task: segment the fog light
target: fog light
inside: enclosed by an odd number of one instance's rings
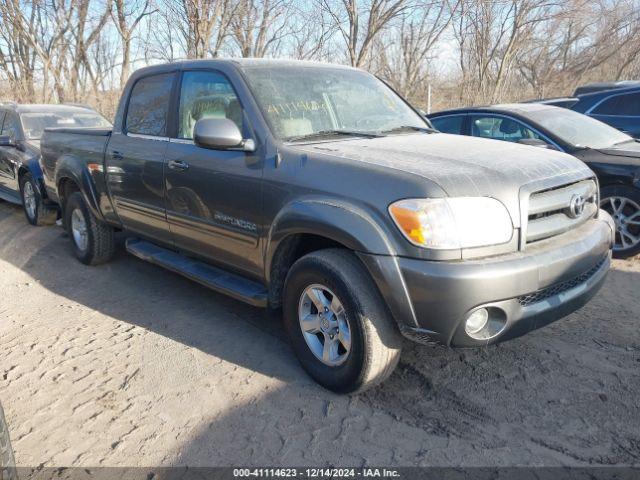
[[[467,334],[472,335],[476,334],[482,330],[486,326],[489,319],[489,314],[487,308],[481,308],[474,312],[467,318],[465,328]]]

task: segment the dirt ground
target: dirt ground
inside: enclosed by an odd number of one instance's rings
[[[72,258],[69,241],[59,227],[37,228],[27,225],[19,207],[0,202],[0,393],[19,466],[218,466],[222,465],[331,466],[474,466],[640,464],[640,261],[616,261],[602,292],[582,310],[546,328],[505,344],[480,350],[462,350],[406,345],[399,368],[385,384],[360,396],[336,396],[317,386],[303,373],[284,338],[279,319],[269,318],[259,311],[121,252],[111,264],[87,268]]]

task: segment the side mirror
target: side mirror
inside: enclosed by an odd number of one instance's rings
[[[518,140],[518,142],[517,143],[525,145],[533,146],[543,148],[553,148],[548,144],[541,139],[529,138],[525,138]]]
[[[16,147],[17,145],[15,138],[6,135],[2,135],[1,137],[0,135],[0,147]]]
[[[194,143],[198,146],[203,148],[224,150],[229,149],[236,149],[251,152],[255,150],[255,145],[252,139],[245,140],[237,126],[233,121],[226,119],[206,118],[197,121],[194,128]]]

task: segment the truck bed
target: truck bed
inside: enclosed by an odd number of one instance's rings
[[[58,201],[56,186],[58,170],[63,162],[78,173],[84,169],[89,172],[88,165],[98,165],[103,166],[105,148],[113,130],[102,128],[77,128],[46,128],[41,141],[41,164],[47,193],[54,201]],[[93,178],[99,195],[106,186],[101,169]]]

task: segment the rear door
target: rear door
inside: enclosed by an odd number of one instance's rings
[[[431,122],[436,129],[443,133],[455,134],[459,135],[462,134],[466,134],[465,123],[466,115],[462,114],[453,114],[451,115],[444,115],[430,118]]]
[[[176,247],[195,255],[257,277],[261,273],[257,266],[261,263],[258,245],[260,219],[262,212],[262,161],[256,153],[237,150],[216,150],[197,147],[193,141],[193,129],[196,122],[204,118],[227,118],[236,123],[245,138],[253,138],[252,131],[239,98],[230,81],[221,71],[209,70],[188,70],[183,72],[180,87],[176,135],[170,141],[166,157],[166,195],[167,215]]]
[[[589,112],[589,115],[622,131],[640,139],[640,92],[614,95],[609,97],[598,104]]]
[[[16,195],[19,189],[17,175],[17,167],[20,163],[21,156],[25,154],[16,146],[5,146],[0,148],[0,185],[4,190]],[[17,141],[21,138],[21,130],[17,113],[12,111],[8,111],[5,116],[0,135],[7,136],[12,138]]]
[[[128,230],[161,242],[171,244],[172,240],[166,216],[164,194],[164,162],[169,140],[167,131],[172,93],[177,72],[169,72],[149,75],[138,79],[132,88],[124,116],[122,131],[113,133],[106,149],[107,178],[114,206],[121,221]]]

